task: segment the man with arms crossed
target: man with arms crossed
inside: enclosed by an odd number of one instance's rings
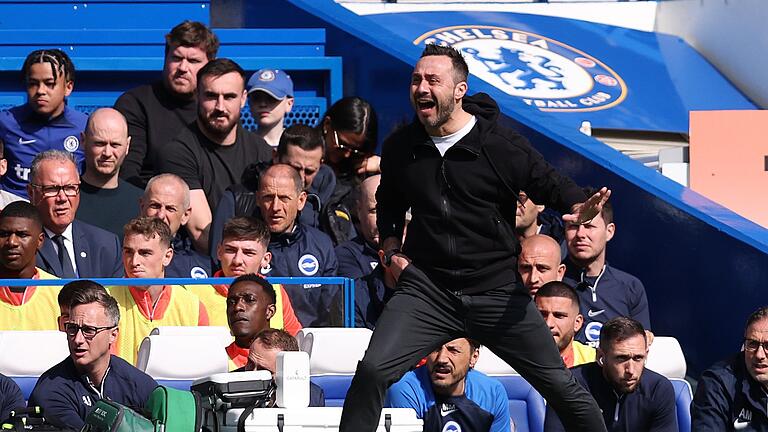
[[[515,203],[521,188],[536,201],[568,214],[564,218],[574,223],[583,223],[596,215],[611,192],[604,188],[587,200],[582,191],[570,180],[556,173],[520,134],[497,125],[498,106],[484,93],[466,98],[468,67],[458,50],[428,44],[412,73],[410,93],[417,120],[400,130],[384,143],[381,165],[382,176],[377,195],[377,219],[385,263],[399,279],[397,289],[378,321],[366,354],[359,364],[345,402],[340,432],[363,432],[376,430],[386,389],[420,359],[462,333],[486,345],[530,382],[566,420],[573,431],[597,432],[606,430],[595,403],[565,368],[548,329],[516,274]],[[403,251],[399,251],[407,208],[413,213]]]

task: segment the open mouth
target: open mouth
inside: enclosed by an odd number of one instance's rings
[[[423,99],[418,99],[416,102],[417,107],[419,111],[426,111],[432,109],[436,107],[436,103],[433,100],[429,99],[421,98]]]

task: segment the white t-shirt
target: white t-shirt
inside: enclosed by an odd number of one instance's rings
[[[452,134],[440,137],[436,136],[429,136],[443,157],[447,150],[469,133],[476,123],[476,118],[473,114],[465,126]]]

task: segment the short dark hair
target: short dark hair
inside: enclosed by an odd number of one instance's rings
[[[202,88],[201,84],[205,78],[209,76],[218,77],[231,73],[237,73],[241,78],[243,84],[243,88],[245,88],[246,77],[245,72],[239,64],[232,60],[227,58],[219,58],[210,61],[197,72],[198,90]]]
[[[536,293],[536,297],[548,298],[557,297],[570,299],[578,310],[580,307],[580,301],[578,295],[574,289],[565,283],[560,281],[551,281],[544,284]]]
[[[606,225],[614,222],[614,214],[612,206],[610,200],[606,201],[602,208],[601,215]],[[591,197],[600,190],[594,187],[589,186],[582,189],[587,198]]]
[[[623,341],[640,334],[647,343],[645,331],[641,323],[631,318],[625,317],[616,317],[611,319],[602,326],[600,333],[600,346],[604,349],[610,348],[614,343]]]
[[[0,140],[0,160],[4,159],[4,141],[1,137]]]
[[[130,235],[143,235],[147,240],[152,238],[156,235],[159,237],[161,245],[169,247],[172,239],[170,228],[163,220],[153,217],[141,217],[130,220],[124,227],[124,236],[126,237]]]
[[[106,291],[103,286],[94,281],[86,280],[82,280],[71,283],[81,282],[82,284],[72,293],[72,297],[69,303],[70,310],[79,305],[97,303],[103,307],[107,316],[115,327],[119,324],[120,314],[117,301],[110,295]]]
[[[39,228],[42,232],[43,225],[42,220],[38,211],[37,208],[27,201],[16,201],[7,205],[0,213],[0,219],[11,218],[9,217],[28,219],[32,221],[38,229]]]
[[[273,286],[263,277],[252,273],[248,273],[238,277],[231,283],[230,287],[230,291],[237,284],[247,282],[251,282],[256,284],[262,287],[262,288],[269,298],[271,302],[270,304],[276,304],[277,299],[276,296],[276,292]]]
[[[40,49],[32,52],[26,57],[21,70],[23,83],[27,81],[31,66],[35,64],[46,63],[50,65],[53,73],[54,84],[60,75],[67,81],[75,81],[75,67],[69,56],[63,51],[59,49]]]
[[[268,349],[278,349],[281,351],[299,351],[298,343],[296,339],[287,332],[280,329],[269,328],[262,331],[256,336],[254,341],[258,340]]]
[[[175,26],[169,33],[165,35],[165,56],[171,51],[172,47],[198,47],[205,51],[208,60],[212,60],[216,57],[219,46],[219,42],[218,38],[205,24],[195,21],[186,20]]]
[[[68,283],[63,286],[58,295],[57,301],[60,306],[69,306],[71,303],[76,293],[80,291],[93,290],[106,290],[103,286],[93,281],[85,279],[77,280]]]
[[[284,130],[280,138],[277,148],[277,153],[278,157],[286,156],[288,150],[288,146],[296,146],[303,150],[308,151],[314,150],[318,148],[322,148],[324,154],[324,144],[322,135],[318,129],[302,124],[295,124]]]
[[[471,338],[467,338],[468,341],[472,350],[476,350],[480,349],[481,345],[477,340]]]
[[[445,56],[449,58],[452,64],[454,84],[467,81],[469,72],[467,63],[459,50],[451,47],[433,44],[427,44],[421,54],[421,58],[429,56]]]
[[[368,102],[360,97],[353,96],[343,98],[334,103],[326,112],[323,118],[328,118],[332,127],[336,131],[352,132],[357,135],[363,135],[365,140],[360,150],[367,154],[372,154],[375,150],[377,144],[378,134],[378,121],[376,112]],[[321,121],[318,127],[322,127]]]
[[[224,225],[222,233],[222,243],[229,240],[248,241],[256,241],[266,246],[269,242],[271,234],[268,227],[264,221],[259,218],[248,216],[242,216],[229,219]]]
[[[764,319],[768,318],[768,306],[762,306],[751,314],[750,315],[747,320],[745,328],[747,328],[756,322],[760,321]]]

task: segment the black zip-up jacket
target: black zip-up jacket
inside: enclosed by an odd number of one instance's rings
[[[517,258],[519,246],[514,233],[517,194],[523,189],[536,202],[569,214],[572,206],[586,199],[579,187],[568,178],[557,173],[529,143],[526,139],[514,131],[497,124],[499,110],[496,102],[484,93],[463,98],[463,110],[476,116],[477,121],[472,130],[442,156],[418,120],[396,132],[384,142],[381,162],[382,178],[376,195],[378,227],[381,239],[402,236],[405,212],[410,206],[412,214],[403,250],[413,263],[440,285],[468,293],[479,292],[517,282]]]

